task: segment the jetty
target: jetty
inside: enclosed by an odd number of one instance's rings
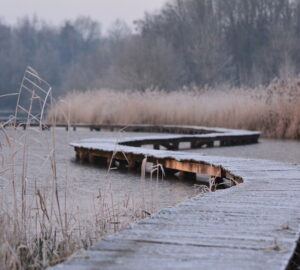
[[[115,161],[122,166],[126,166],[131,169],[138,168],[144,160],[161,165],[168,173],[182,173],[192,177],[198,174],[205,174],[218,181],[229,181],[233,184],[231,188],[203,194],[182,202],[176,206],[164,209],[117,234],[106,237],[87,251],[81,251],[65,262],[50,269],[53,270],[63,269],[70,270],[118,269],[122,270],[191,269],[199,270],[203,269],[258,269],[269,270],[298,269],[294,266],[300,230],[300,165],[253,159],[220,157],[179,151],[182,144],[191,148],[238,145],[257,143],[260,133],[251,131],[187,126],[164,126],[134,125],[128,128],[135,131],[162,132],[170,134],[121,139],[88,139],[71,143],[74,148],[77,159],[89,162],[100,162],[110,164]],[[112,125],[111,129],[118,128]]]

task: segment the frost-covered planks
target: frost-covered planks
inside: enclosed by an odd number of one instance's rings
[[[266,170],[262,170],[262,161],[248,160],[255,172],[255,164],[260,172],[265,172],[265,180],[261,181],[258,177],[248,180],[245,175],[244,179],[245,183],[226,190],[202,195],[183,202],[176,206],[162,211],[142,221],[119,234],[108,237],[80,256],[60,266],[56,269],[150,269],[273,269],[285,269],[292,254],[299,236],[300,208],[299,198],[294,190],[287,191],[284,187],[290,185],[300,188],[300,166],[268,161],[263,163],[265,166],[276,167],[286,171],[288,176],[281,181],[277,174],[281,171],[275,171],[271,173]],[[247,159],[231,159],[231,164],[237,164],[238,172]],[[279,187],[280,182],[283,186],[280,193],[269,190],[272,185]],[[252,191],[256,186],[260,187],[260,191]],[[232,165],[231,166],[232,173],[237,173]]]
[[[113,140],[100,141],[94,139],[73,143],[74,147],[103,151],[120,151],[130,155],[155,158],[161,161],[165,159],[181,162],[192,162],[209,165],[223,170],[232,176],[243,177],[244,183],[231,188],[213,193],[208,193],[183,202],[174,207],[165,209],[118,234],[107,237],[88,251],[78,254],[72,259],[54,269],[90,270],[95,269],[127,269],[133,270],[143,269],[147,270],[156,269],[257,269],[285,269],[294,251],[296,243],[299,238],[300,208],[299,192],[300,188],[300,166],[291,164],[269,161],[250,159],[215,157],[197,154],[140,148],[123,145],[119,145]]]
[[[272,180],[270,172],[265,170],[265,177],[263,181],[259,178],[250,180],[245,177],[245,183],[230,189],[207,194],[183,202],[175,207],[163,210],[149,218],[142,221],[119,234],[108,237],[95,246],[91,250],[61,266],[57,266],[58,269],[196,269],[285,269],[292,254],[299,235],[299,225],[300,219],[298,195],[296,191],[286,191],[284,186],[293,185],[300,186],[300,168],[296,165],[286,165],[281,163],[269,161],[263,164],[292,171],[291,178],[282,179],[282,194],[270,194],[269,188],[275,182],[281,182],[274,171],[273,176],[278,180]],[[242,159],[233,159],[232,163],[238,164],[237,169],[248,160]],[[260,171],[261,161],[250,160],[254,173],[256,164]],[[259,185],[260,191],[251,192],[251,188]]]
[[[146,136],[134,138],[125,138],[117,143],[130,146],[140,146],[149,144],[153,144],[154,148],[159,149],[160,145],[171,150],[178,150],[179,143],[191,142],[191,148],[197,148],[205,146],[209,147],[213,147],[215,142],[218,142],[220,146],[226,146],[233,145],[257,143],[260,133],[256,131],[238,130],[229,129],[212,127],[212,128],[197,126],[180,126],[164,125],[160,126],[150,125],[130,125],[123,127],[120,125],[97,125],[97,130],[105,129],[116,130],[136,131],[149,132],[153,132],[176,133],[174,134],[155,136]],[[82,126],[79,124],[70,124],[74,127]]]

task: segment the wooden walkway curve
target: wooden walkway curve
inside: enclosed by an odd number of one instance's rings
[[[197,270],[206,269],[241,269],[284,270],[289,266],[299,238],[300,210],[300,165],[253,159],[215,157],[185,152],[178,152],[167,150],[159,150],[137,147],[149,143],[150,137],[119,141],[91,139],[72,143],[75,148],[78,158],[90,158],[90,162],[96,158],[111,158],[109,154],[120,152],[132,157],[133,162],[138,162],[140,158],[145,157],[161,162],[165,160],[176,161],[180,166],[168,166],[169,163],[162,163],[168,168],[187,171],[186,163],[198,164],[197,168],[190,166],[189,172],[195,173],[200,172],[242,183],[231,188],[197,196],[170,208],[164,209],[148,218],[117,234],[107,237],[89,250],[77,254],[64,263],[50,269],[55,270],[92,270],[96,269],[119,270],[193,269]],[[250,136],[259,136],[258,133],[220,129],[213,129],[213,133],[199,134],[192,135],[198,138],[198,147],[202,139],[212,138],[222,142],[228,136],[226,145],[242,143],[244,135],[246,139],[243,143],[251,143]],[[159,145],[164,145],[167,138],[175,140],[181,138],[186,142],[186,137],[182,135],[168,135],[160,137],[151,138],[153,145],[157,145],[160,139],[165,140]],[[191,147],[196,145],[191,141]]]

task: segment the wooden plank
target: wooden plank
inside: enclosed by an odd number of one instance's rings
[[[111,269],[117,270],[188,269],[205,269],[282,270],[286,268],[295,250],[296,244],[299,238],[300,206],[299,192],[300,188],[300,165],[287,164],[278,162],[249,159],[215,157],[203,156],[192,153],[186,153],[130,147],[122,145],[118,150],[117,158],[122,158],[120,153],[124,153],[136,161],[146,157],[152,161],[157,160],[169,169],[195,173],[204,173],[234,179],[241,184],[232,188],[211,193],[202,194],[168,209],[164,209],[148,218],[141,221],[120,233],[105,238],[89,250],[79,253],[66,262],[50,269],[78,270]],[[82,142],[83,152],[87,149],[94,154],[107,155],[116,149],[114,141],[107,141],[102,143],[92,142]],[[254,138],[246,138],[250,142]],[[74,144],[77,148],[79,143]]]
[[[174,169],[179,171],[197,173],[201,174],[205,174],[218,177],[222,177],[222,171],[221,167],[217,166],[204,164],[192,162],[184,161],[180,161],[169,159],[167,159],[163,161],[163,166],[170,169]]]

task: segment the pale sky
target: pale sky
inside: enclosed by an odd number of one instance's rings
[[[73,19],[81,15],[88,16],[102,23],[103,28],[104,30],[114,21],[119,18],[124,20],[128,23],[131,24],[133,20],[142,18],[145,11],[156,11],[160,9],[167,0],[0,0],[0,19],[6,23],[15,24],[19,18],[26,16],[31,16],[35,15],[49,23],[57,25],[68,19]]]

